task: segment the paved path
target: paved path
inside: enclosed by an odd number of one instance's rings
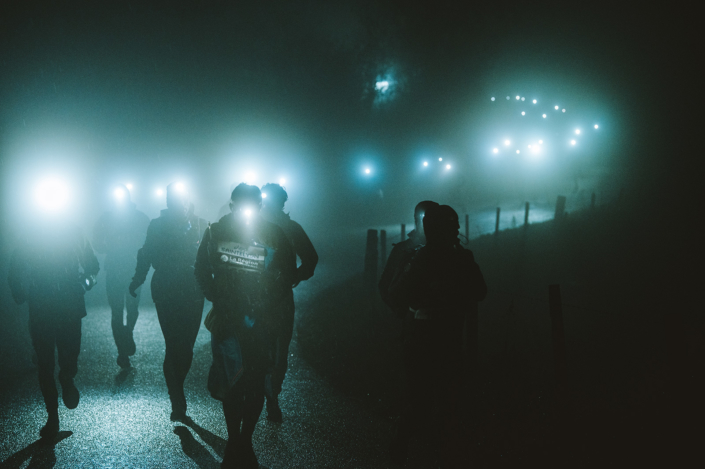
[[[0,460],[3,467],[103,468],[108,467],[219,467],[227,434],[220,404],[209,396],[206,386],[211,357],[209,333],[202,326],[196,343],[194,362],[186,383],[189,414],[196,423],[188,427],[169,421],[170,406],[162,372],[164,345],[154,306],[144,299],[134,335],[139,350],[132,361],[133,369],[122,373],[115,362],[116,354],[110,327],[109,308],[92,308],[83,322],[83,340],[76,383],[81,391],[80,405],[75,411],[60,407],[61,431],[58,442],[54,447],[37,444],[38,432],[47,418],[36,379],[36,368],[30,364],[20,373],[11,373],[13,383],[4,382],[0,389]],[[254,435],[254,446],[263,468],[388,468],[385,451],[389,440],[390,422],[368,412],[335,390],[298,356],[296,338],[290,351],[290,371],[281,396],[281,404],[285,417],[283,424],[273,424],[261,418]],[[320,284],[313,282],[298,295],[317,290]],[[7,356],[0,363],[7,368]]]

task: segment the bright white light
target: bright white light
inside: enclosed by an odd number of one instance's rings
[[[175,184],[175,189],[180,192],[185,192],[185,185],[182,183],[180,182]]]
[[[121,187],[120,189],[119,187],[115,189],[113,193],[116,199],[121,200],[126,196],[125,192]]]
[[[266,193],[262,193],[262,198],[264,198],[262,199],[267,198],[267,194]]]
[[[522,96],[521,101],[525,101],[525,97],[523,97]]]
[[[438,160],[439,162],[443,161],[443,158],[441,157],[440,156]]]
[[[565,113],[566,111],[565,107],[563,110],[562,108],[562,112]]]
[[[250,172],[245,173],[244,178],[244,182],[248,184],[254,184],[256,176],[256,174],[255,173],[250,171]]]
[[[538,142],[539,144],[543,144],[543,140],[539,140]]]
[[[558,110],[559,108],[560,107],[556,105],[555,107],[554,105],[555,110]]]
[[[245,209],[243,212],[246,217],[250,217],[252,213],[251,209]]]
[[[516,98],[516,100],[520,100],[520,96],[517,95]]]
[[[491,101],[495,102],[493,101],[495,101],[495,97],[491,97]]]
[[[365,172],[366,174],[370,174],[371,173],[371,169],[369,168],[365,168]]]
[[[537,104],[537,100],[535,98],[533,101],[533,104]]]
[[[59,211],[65,207],[69,200],[69,190],[67,184],[60,180],[55,178],[49,178],[42,181],[36,186],[35,193],[35,200],[40,209],[50,212],[54,212]]]
[[[581,133],[580,129],[576,129],[575,132],[575,133],[579,135]]]
[[[286,182],[285,178],[280,178],[279,183],[282,187]]]
[[[528,148],[532,148],[532,145],[530,144],[529,143]]]
[[[493,151],[493,153],[497,154],[499,150],[497,149],[499,148],[494,148]]]
[[[519,154],[520,152],[520,150],[516,150],[516,153]]]
[[[156,189],[155,191],[155,195],[159,197],[162,196],[163,196],[164,193],[162,189]]]
[[[376,90],[383,93],[389,90],[390,83],[386,80],[381,80],[383,81],[377,81],[375,85],[375,90]]]
[[[524,116],[525,114],[524,110],[523,112],[522,110],[521,115]]]
[[[427,167],[428,166],[428,162],[426,161],[424,161],[423,164],[424,167]]]
[[[506,100],[510,100],[510,96],[508,96],[507,95]]]
[[[509,146],[511,142],[510,143],[510,139],[509,141],[508,139],[504,141],[504,144],[507,146]]]
[[[127,189],[131,191],[133,189],[133,185],[131,183],[127,183],[126,186]]]
[[[576,140],[572,140],[570,141],[571,145],[576,145],[577,141],[576,143]]]
[[[447,170],[450,170],[451,169],[451,165],[449,164],[447,164],[446,167]]]
[[[598,129],[598,125],[596,123],[594,126],[595,129]]]
[[[548,116],[545,114],[543,114],[542,117],[545,118]]]

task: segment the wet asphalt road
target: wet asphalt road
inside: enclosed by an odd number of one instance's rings
[[[38,443],[38,432],[45,422],[46,414],[36,378],[36,368],[31,366],[1,387],[0,402],[0,467],[114,468],[121,467],[219,467],[225,445],[227,433],[220,403],[209,396],[206,386],[211,357],[209,334],[202,325],[196,342],[193,365],[186,382],[188,412],[195,424],[187,426],[169,421],[170,407],[162,370],[164,343],[153,304],[143,297],[135,333],[137,353],[132,359],[133,368],[122,372],[116,363],[116,352],[110,328],[110,313],[107,306],[90,308],[83,322],[82,349],[76,383],[81,392],[80,406],[73,411],[60,406],[61,432],[55,446]],[[386,452],[389,443],[391,422],[370,413],[331,387],[298,354],[295,336],[290,351],[289,373],[280,399],[285,418],[282,424],[268,423],[263,412],[254,435],[254,446],[262,468],[388,468]],[[313,282],[296,293],[299,298],[331,281],[333,276],[321,275],[318,282]]]

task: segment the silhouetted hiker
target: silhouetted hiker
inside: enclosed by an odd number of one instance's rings
[[[280,185],[270,183],[262,187],[263,197],[262,218],[279,226],[284,232],[293,247],[294,252],[301,260],[301,264],[297,269],[293,281],[292,288],[296,287],[299,283],[312,277],[318,261],[318,256],[313,245],[301,225],[291,219],[289,215],[283,211],[285,203],[288,199],[288,194]],[[278,401],[288,366],[289,347],[293,333],[295,310],[293,291],[289,290],[286,300],[287,305],[281,322],[276,329],[276,348],[274,357],[275,361],[272,373],[267,375],[265,384],[267,419],[276,422],[282,422],[282,414]]]
[[[288,300],[296,272],[295,254],[282,229],[262,219],[260,213],[262,198],[259,188],[241,183],[231,193],[231,213],[210,226],[204,234],[195,267],[195,275],[206,297],[214,304],[204,323],[211,334],[213,361],[209,374],[208,387],[211,395],[222,402],[229,437],[221,467],[259,468],[252,444],[252,435],[264,404],[265,377],[272,370],[276,336],[274,332],[290,306]]]
[[[166,350],[163,367],[165,378],[172,407],[171,421],[183,421],[186,417],[187,406],[183,386],[193,359],[193,349],[200,326],[204,304],[204,296],[194,277],[194,265],[202,233],[207,228],[207,223],[193,214],[193,206],[189,204],[187,190],[181,184],[172,184],[167,187],[167,209],[161,211],[160,217],[150,221],[144,246],[138,251],[135,273],[129,288],[130,295],[136,296],[136,291],[144,282],[152,265],[155,270],[151,283],[151,293],[156,307],[158,319],[164,336]]]
[[[58,394],[54,377],[55,356],[54,349],[58,349],[59,379],[62,389],[62,399],[67,408],[73,409],[78,406],[80,395],[73,381],[77,373],[77,361],[81,346],[81,332],[82,318],[86,316],[84,294],[94,286],[99,264],[91,246],[80,230],[65,221],[52,217],[44,219],[21,239],[11,258],[8,280],[14,301],[18,304],[29,303],[29,325],[33,346],[38,358],[39,383],[48,414],[48,421],[39,434],[45,438],[55,438],[59,431]]]
[[[410,313],[409,308],[407,303],[399,304],[394,304],[390,301],[389,294],[389,288],[392,283],[393,279],[399,275],[404,267],[408,264],[418,248],[426,243],[426,239],[422,221],[426,212],[429,208],[438,206],[438,203],[431,201],[422,201],[416,205],[414,212],[414,217],[415,229],[408,233],[407,239],[393,245],[392,250],[386,262],[385,266],[378,284],[379,291],[383,300],[396,314],[401,319],[409,319],[414,316]]]
[[[106,255],[103,266],[106,272],[106,291],[109,305],[112,313],[111,326],[118,353],[117,364],[122,368],[128,368],[130,364],[129,356],[135,355],[136,347],[133,337],[133,332],[139,313],[138,308],[141,288],[137,290],[135,299],[127,293],[136,264],[136,253],[144,243],[149,221],[147,215],[137,210],[131,200],[129,190],[124,185],[118,185],[114,191],[114,210],[103,214],[94,226],[93,245],[96,251]],[[127,313],[125,322],[125,308]]]
[[[446,467],[451,467],[451,442],[460,432],[458,411],[463,380],[463,326],[467,312],[473,308],[475,303],[485,298],[487,289],[483,276],[474,260],[472,252],[461,247],[458,237],[459,231],[458,215],[451,207],[443,205],[428,208],[423,223],[427,244],[419,249],[398,278],[393,281],[389,291],[389,298],[392,304],[408,304],[415,314],[405,345],[405,363],[408,399],[406,408],[400,422],[397,434],[390,449],[392,460],[403,463],[407,456],[409,439],[419,429],[423,417],[428,415],[433,403],[437,403],[442,414],[443,426],[436,434],[441,437],[441,463]]]

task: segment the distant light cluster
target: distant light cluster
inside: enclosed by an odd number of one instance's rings
[[[519,144],[514,144],[510,138],[505,138],[502,142],[506,150],[514,152],[516,154],[521,154],[519,147],[525,145],[529,152],[530,156],[537,156],[544,151],[544,140],[541,138]],[[540,116],[542,122],[552,122],[549,118],[549,113],[540,111],[532,113],[536,117]],[[578,146],[580,142],[577,138],[567,138],[562,145],[568,145],[568,147],[574,147]],[[491,146],[491,152],[494,156],[498,156],[502,153],[501,146]],[[552,106],[554,112],[558,111],[562,114],[566,114],[566,108],[562,108],[558,103]],[[532,114],[528,108],[523,109],[519,108],[521,117],[530,117]],[[583,136],[585,132],[580,128],[574,128],[573,132],[575,136]],[[526,98],[519,95],[515,95],[514,102],[523,103]],[[537,98],[531,98],[531,103],[535,105],[539,103]],[[593,124],[594,131],[600,128],[599,124]],[[512,101],[510,96],[506,96],[507,101]],[[496,101],[493,96],[490,101]],[[551,133],[554,133],[554,129]]]

